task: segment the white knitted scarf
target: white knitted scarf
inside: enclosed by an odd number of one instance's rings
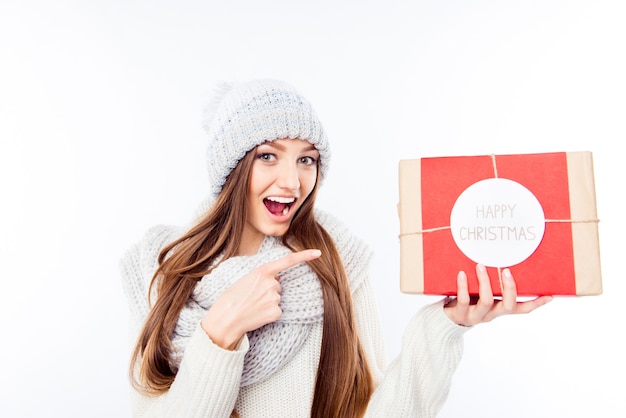
[[[250,347],[245,356],[241,387],[264,380],[290,360],[306,340],[313,324],[323,320],[323,301],[321,288],[317,276],[305,262],[279,273],[282,290],[280,306],[283,312],[279,320],[248,333]],[[257,254],[250,256],[240,256],[229,258],[218,265],[213,271],[198,282],[189,301],[181,312],[174,332],[171,365],[175,370],[179,367],[187,343],[205,314],[222,292],[254,268],[288,254],[290,250],[282,245],[279,238],[266,237]],[[174,239],[181,230],[165,226],[152,228],[141,242],[129,250],[121,264],[126,292],[136,321],[142,323],[148,312],[146,289],[156,265],[156,259],[161,247]],[[353,236],[343,224],[321,211],[316,211],[316,218],[332,236],[342,259],[349,279],[352,293],[361,284],[366,274],[371,254],[370,249],[360,240]]]
[[[323,320],[323,303],[321,287],[317,276],[307,264],[301,263],[279,274],[282,291],[280,304],[282,314],[279,320],[248,333],[250,348],[245,357],[241,386],[245,386],[262,380],[274,372],[298,350],[308,335],[312,324]],[[275,237],[266,237],[258,253],[251,256],[239,256],[230,258],[224,261],[209,274],[201,279],[196,286],[190,299],[180,314],[174,333],[173,341],[174,349],[172,356],[173,365],[177,367],[183,355],[186,344],[207,311],[221,294],[238,280],[256,267],[279,258],[290,253],[289,249],[281,245]]]

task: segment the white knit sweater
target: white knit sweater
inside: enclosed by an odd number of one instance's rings
[[[376,388],[367,410],[367,417],[434,417],[441,408],[449,392],[452,376],[461,358],[463,341],[462,337],[468,328],[456,325],[444,314],[441,301],[423,308],[410,321],[404,335],[401,353],[389,366],[385,364],[384,348],[375,299],[367,272],[370,256],[368,248],[335,219],[318,210],[317,219],[332,236],[342,258],[351,283],[356,324],[374,380]],[[291,358],[265,380],[241,387],[244,358],[250,347],[248,336],[244,337],[235,351],[225,350],[214,344],[198,324],[186,340],[186,345],[175,381],[168,392],[158,397],[145,396],[133,391],[133,417],[195,417],[228,418],[234,409],[244,418],[254,417],[291,418],[309,417],[322,338],[322,322],[316,322],[311,328],[305,341]],[[177,228],[161,226],[151,229],[143,239],[129,250],[121,261],[123,284],[130,305],[132,344],[148,312],[147,291],[150,280],[156,267],[159,250],[184,231]]]

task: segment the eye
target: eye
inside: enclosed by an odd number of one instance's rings
[[[256,158],[260,160],[270,162],[270,161],[274,161],[276,158],[276,156],[274,154],[270,153],[259,153]]]
[[[299,158],[299,163],[300,163],[307,166],[315,165],[317,161],[317,159],[313,157],[309,156],[304,156]]]

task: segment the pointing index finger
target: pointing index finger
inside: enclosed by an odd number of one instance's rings
[[[266,264],[263,267],[268,274],[275,275],[296,265],[302,262],[308,261],[317,258],[321,255],[321,251],[317,249],[309,249],[296,252],[294,252]]]

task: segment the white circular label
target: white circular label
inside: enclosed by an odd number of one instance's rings
[[[543,237],[545,229],[545,216],[541,205],[537,199],[527,188],[516,182],[508,179],[494,178],[480,181],[470,186],[459,195],[451,211],[450,224],[454,241],[462,252],[473,261],[491,267],[510,267],[523,261],[531,255],[539,245]]]

